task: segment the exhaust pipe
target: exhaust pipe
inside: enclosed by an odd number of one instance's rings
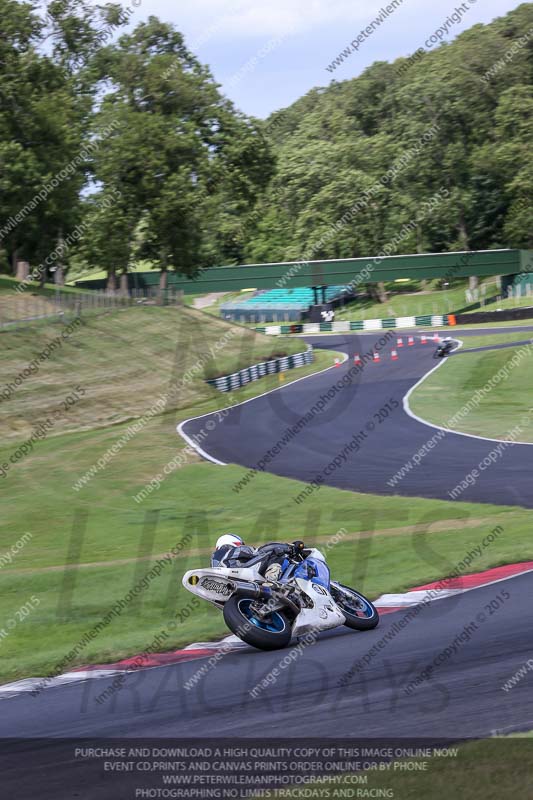
[[[271,597],[271,592],[269,587],[263,587],[256,583],[243,584],[241,583],[234,591],[234,596],[244,596],[251,597],[254,599],[267,599]]]
[[[300,613],[301,609],[299,606],[283,594],[273,594],[271,588],[260,585],[256,583],[252,583],[245,585],[239,585],[234,592],[234,596],[242,596],[251,597],[257,600],[273,600],[289,610],[296,616]]]

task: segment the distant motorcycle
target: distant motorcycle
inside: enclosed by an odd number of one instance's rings
[[[455,343],[453,340],[443,340],[437,347],[433,357],[436,359],[441,358],[448,356],[453,349],[454,349]]]
[[[316,548],[305,548],[304,542],[298,541],[291,544],[275,543],[263,546],[255,557],[239,567],[214,567],[190,570],[183,575],[182,584],[188,591],[212,603],[223,611],[224,619],[229,629],[244,642],[261,650],[275,650],[287,646],[292,637],[312,632],[317,632],[345,625],[350,628],[361,631],[375,628],[379,621],[378,611],[368,599],[355,590],[330,580],[330,573],[324,555]],[[268,548],[274,548],[275,556],[283,556],[282,572],[279,581],[268,582],[260,571],[269,552]]]

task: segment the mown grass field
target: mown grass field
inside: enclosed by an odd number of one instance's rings
[[[381,303],[369,299],[359,300],[350,304],[344,308],[335,309],[335,321],[399,317],[416,315],[439,314],[449,314],[474,304],[469,303],[466,296],[467,281],[464,285],[447,289],[436,289],[431,291],[412,293],[400,293],[391,296],[387,302]],[[490,298],[498,294],[499,290],[494,283],[487,283],[485,298]],[[492,306],[488,306],[486,310],[492,310]]]
[[[306,349],[300,340],[268,337],[240,326],[232,326],[224,321],[185,307],[145,307],[81,318],[81,324],[61,340],[49,359],[37,364],[38,369],[22,381],[11,399],[0,401],[0,434],[2,438],[24,438],[30,435],[34,426],[49,413],[62,408],[62,399],[80,385],[84,391],[83,398],[55,421],[54,434],[115,424],[140,416],[160,397],[178,385],[166,408],[185,408],[193,403],[206,402],[219,394],[202,380],[217,374],[224,374],[268,358],[275,353],[292,354]],[[0,399],[3,387],[14,381],[46,348],[47,344],[62,336],[66,326],[60,321],[46,321],[33,329],[23,328],[0,331],[0,342],[4,356],[0,364]],[[190,374],[191,380],[182,381],[181,376]]]
[[[12,277],[0,275],[0,324],[15,323],[20,320],[35,319],[55,314],[58,310],[54,302],[54,298],[60,289],[62,295],[69,295],[74,297],[80,294],[80,290],[65,286],[58,287],[53,284],[46,283],[42,287],[36,282],[21,282]]]
[[[19,409],[19,388],[13,399],[5,403],[0,463],[6,463],[36,419],[54,409],[60,397],[78,383],[100,392],[94,400],[89,393],[67,413],[77,414],[35,444],[31,454],[13,464],[0,482],[2,495],[0,557],[28,531],[32,537],[9,563],[1,559],[0,630],[34,594],[40,604],[0,641],[0,681],[49,673],[83,635],[107,614],[113,605],[150,572],[154,563],[187,536],[187,544],[179,556],[80,653],[67,667],[109,661],[143,651],[155,637],[193,597],[180,587],[183,571],[206,562],[219,533],[232,530],[253,543],[269,540],[303,538],[324,547],[343,528],[339,543],[326,551],[334,575],[375,597],[385,591],[399,590],[444,576],[497,524],[505,530],[474,564],[476,569],[533,558],[529,511],[517,508],[364,495],[323,487],[300,506],[293,501],[303,484],[260,472],[240,493],[233,490],[246,471],[238,466],[219,467],[190,456],[139,504],[133,498],[186,447],[176,432],[177,422],[279,386],[277,375],[251,384],[231,396],[205,391],[201,375],[191,383],[198,388],[181,405],[153,418],[77,491],[76,482],[122,438],[130,423],[114,422],[119,412],[131,418],[146,411],[157,392],[174,380],[172,338],[178,335],[172,309],[143,309],[136,312],[117,312],[90,325],[83,340],[54,352],[40,372],[25,383],[24,415]],[[226,630],[219,612],[206,604],[192,611],[189,617],[169,634],[165,649],[219,635]],[[4,381],[43,343],[36,340],[29,348],[27,334],[11,342],[2,367]],[[287,373],[286,382],[331,365],[335,353],[318,353],[315,365]],[[198,346],[205,349],[214,330],[225,324],[191,311],[182,311],[187,316],[202,316],[203,337]],[[256,337],[257,342],[279,349],[282,341]],[[23,421],[22,436],[14,436],[14,419]],[[226,355],[233,365],[242,355],[240,348]],[[130,313],[135,318],[130,329],[126,320]]]
[[[16,291],[17,287],[22,284],[25,286],[25,291],[35,295],[46,296],[53,295],[57,290],[57,285],[46,282],[42,288],[39,283],[34,281],[22,282],[13,277],[4,275],[0,275],[0,295],[4,295],[12,298],[14,294],[18,294]],[[67,286],[61,286],[61,291],[72,294],[79,294],[81,290]]]
[[[517,332],[510,334],[494,334],[482,337],[465,337],[462,351],[450,358],[423,382],[410,397],[410,407],[419,416],[435,424],[443,425],[471,400],[477,390],[482,388],[502,370],[500,382],[481,398],[478,404],[452,427],[462,432],[502,439],[533,410],[533,344],[478,352],[467,352],[474,348],[498,343],[507,344],[528,339],[528,335]],[[517,439],[517,441],[533,442],[533,413]],[[512,359],[521,349],[524,354],[513,367]]]
[[[392,762],[387,770],[369,770],[355,774],[367,777],[367,784],[359,785],[350,782],[331,784],[330,798],[334,789],[368,792],[364,797],[393,797],[397,800],[448,800],[452,797],[462,800],[506,800],[510,798],[531,798],[531,759],[533,752],[533,742],[530,734],[518,734],[510,737],[499,737],[463,744],[452,744],[442,749],[448,750],[449,755],[434,755],[430,758],[411,759]],[[426,769],[409,769],[408,764],[426,764]],[[297,798],[298,792],[289,792],[282,796]],[[313,788],[314,784],[309,782],[308,787]],[[389,794],[378,794],[385,791]]]
[[[533,308],[533,296],[524,296],[517,298],[505,298],[497,302],[492,303],[484,308],[475,309],[470,313],[479,313],[487,311],[510,310],[517,308]]]

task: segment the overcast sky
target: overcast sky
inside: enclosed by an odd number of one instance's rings
[[[389,15],[381,14],[382,21],[369,36],[363,37],[357,50],[331,73],[325,68],[386,8],[393,0],[193,0],[183,6],[170,0],[134,0],[139,3],[132,16],[133,23],[154,15],[171,22],[185,35],[188,46],[211,70],[224,92],[245,113],[261,117],[288,105],[314,87],[328,85],[332,79],[340,81],[354,77],[375,60],[389,60],[412,53],[441,28],[442,41],[450,41],[463,31],[477,23],[487,23],[518,6],[517,0],[466,0],[462,3],[448,0],[394,0],[398,5]],[[124,7],[133,7],[132,0],[123,0]],[[458,8],[454,21],[449,20]]]

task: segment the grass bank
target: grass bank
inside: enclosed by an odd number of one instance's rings
[[[306,349],[302,342],[294,339],[269,337],[186,307],[141,307],[84,318],[70,330],[60,321],[43,321],[30,335],[26,329],[0,331],[0,345],[4,354],[0,366],[0,438],[28,438],[39,421],[62,410],[64,398],[80,389],[78,399],[54,420],[53,434],[113,425],[140,416],[162,395],[169,396],[164,410],[182,408],[215,399],[219,393],[203,380],[215,374],[235,371],[279,353],[292,354]]]
[[[383,304],[369,298],[355,301],[344,308],[337,309],[335,313],[335,321],[400,317],[418,315],[430,315],[448,314],[471,307],[475,308],[479,304],[469,302],[466,297],[467,281],[462,286],[458,286],[448,289],[434,289],[430,291],[411,293],[400,293],[393,295]],[[495,283],[487,282],[485,298],[489,299],[497,295],[499,291]]]
[[[164,650],[225,632],[221,614],[206,604],[194,609],[189,606],[191,597],[180,585],[184,570],[206,563],[219,533],[232,530],[253,543],[274,539],[302,538],[325,548],[334,576],[374,596],[443,577],[496,526],[503,531],[472,565],[476,569],[533,558],[529,511],[519,508],[364,495],[323,487],[300,506],[293,501],[302,489],[301,483],[261,472],[241,492],[235,489],[246,470],[234,465],[218,467],[188,453],[175,428],[181,420],[235,403],[279,385],[279,376],[270,376],[228,396],[206,387],[201,374],[195,375],[173,407],[145,422],[135,434],[127,438],[128,420],[144,414],[157,394],[171,386],[230,325],[190,310],[181,311],[186,323],[180,327],[176,310],[154,308],[115,313],[93,321],[52,353],[36,373],[31,373],[11,398],[2,402],[0,464],[5,464],[36,421],[53,412],[78,383],[87,392],[46,437],[41,439],[1,477],[0,610],[0,681],[47,673],[140,582],[144,590],[64,667],[109,661],[143,651],[163,628],[168,634]],[[28,343],[27,334],[0,334],[7,343],[3,380],[11,379],[57,329],[45,329],[47,336]],[[233,367],[252,352],[256,358],[262,347],[279,349],[282,343],[238,328],[224,356]],[[314,365],[286,373],[286,383],[331,365],[336,353],[319,352]],[[172,562],[164,556],[177,545],[181,552]],[[106,464],[90,473],[106,452],[111,454]],[[153,486],[141,503],[135,499],[146,486]],[[151,572],[155,563],[162,564],[159,576]],[[175,616],[180,610],[184,621],[175,626]],[[32,610],[18,621],[23,606]],[[301,340],[287,343],[301,349]]]
[[[416,414],[430,422],[443,426],[464,406],[470,410],[452,427],[462,432],[503,440],[518,424],[522,427],[522,432],[516,439],[520,441],[533,442],[533,417],[523,426],[522,422],[533,406],[533,344],[485,351],[471,352],[474,348],[497,344],[509,344],[529,337],[514,333],[465,338],[463,348],[424,381],[410,397],[410,407]],[[485,390],[482,395],[475,395],[480,390]]]
[[[448,800],[451,796],[465,800],[502,800],[506,798],[531,798],[531,761],[533,754],[533,741],[530,734],[520,735],[501,738],[497,737],[460,745],[451,745],[436,750],[447,751],[447,755],[434,754],[430,757],[389,762],[389,769],[379,769],[353,774],[365,778],[367,782],[360,786],[348,780],[332,785],[328,796],[332,797],[335,790],[339,791],[338,797],[393,797],[397,800],[418,800],[429,798],[433,800]],[[274,794],[276,798],[282,797],[295,798],[300,796],[297,790]],[[314,783],[308,783],[309,790],[314,787]],[[406,739],[403,747],[408,748],[409,744]],[[356,795],[357,791],[368,793]],[[340,794],[343,789],[347,794]]]

